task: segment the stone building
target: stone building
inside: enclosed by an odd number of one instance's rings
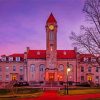
[[[57,50],[57,31],[58,27],[57,22],[52,13],[51,13],[49,17],[46,22],[45,29],[46,27],[46,50],[31,50],[28,46],[26,51],[22,54],[17,54],[7,55],[9,56],[3,55],[1,56],[0,67],[0,82],[9,82],[13,80],[21,81],[36,82],[41,82],[41,81],[45,83],[54,82],[58,83],[61,82],[66,82],[67,80],[67,69],[70,68],[70,70],[68,73],[68,80],[70,83],[74,83],[78,82],[80,83],[90,81],[94,83],[100,83],[100,75],[99,71],[100,71],[99,66],[96,62],[95,57],[90,54],[80,54],[78,53],[76,48],[75,48],[72,50]]]

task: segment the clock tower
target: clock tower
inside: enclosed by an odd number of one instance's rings
[[[47,18],[46,27],[46,81],[56,81],[56,78],[57,74],[56,76],[57,72],[57,22],[52,13],[51,13],[48,19]]]

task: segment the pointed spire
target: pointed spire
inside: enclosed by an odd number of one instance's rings
[[[51,13],[48,19],[47,18],[47,23],[51,23],[56,22],[57,24],[57,22],[55,18],[52,13]]]

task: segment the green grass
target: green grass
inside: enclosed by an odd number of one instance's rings
[[[91,94],[100,93],[100,89],[94,89],[96,88],[92,89],[81,89],[77,90],[79,89],[72,90],[68,90],[69,95],[73,95],[82,94]],[[64,95],[65,91],[66,90],[61,90],[59,93],[62,95]]]

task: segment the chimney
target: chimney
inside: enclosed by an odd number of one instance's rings
[[[75,52],[77,52],[77,47],[74,47]]]
[[[28,59],[27,58],[27,52],[24,52],[24,60]]]
[[[25,48],[27,49],[27,53],[30,49],[30,47]]]

